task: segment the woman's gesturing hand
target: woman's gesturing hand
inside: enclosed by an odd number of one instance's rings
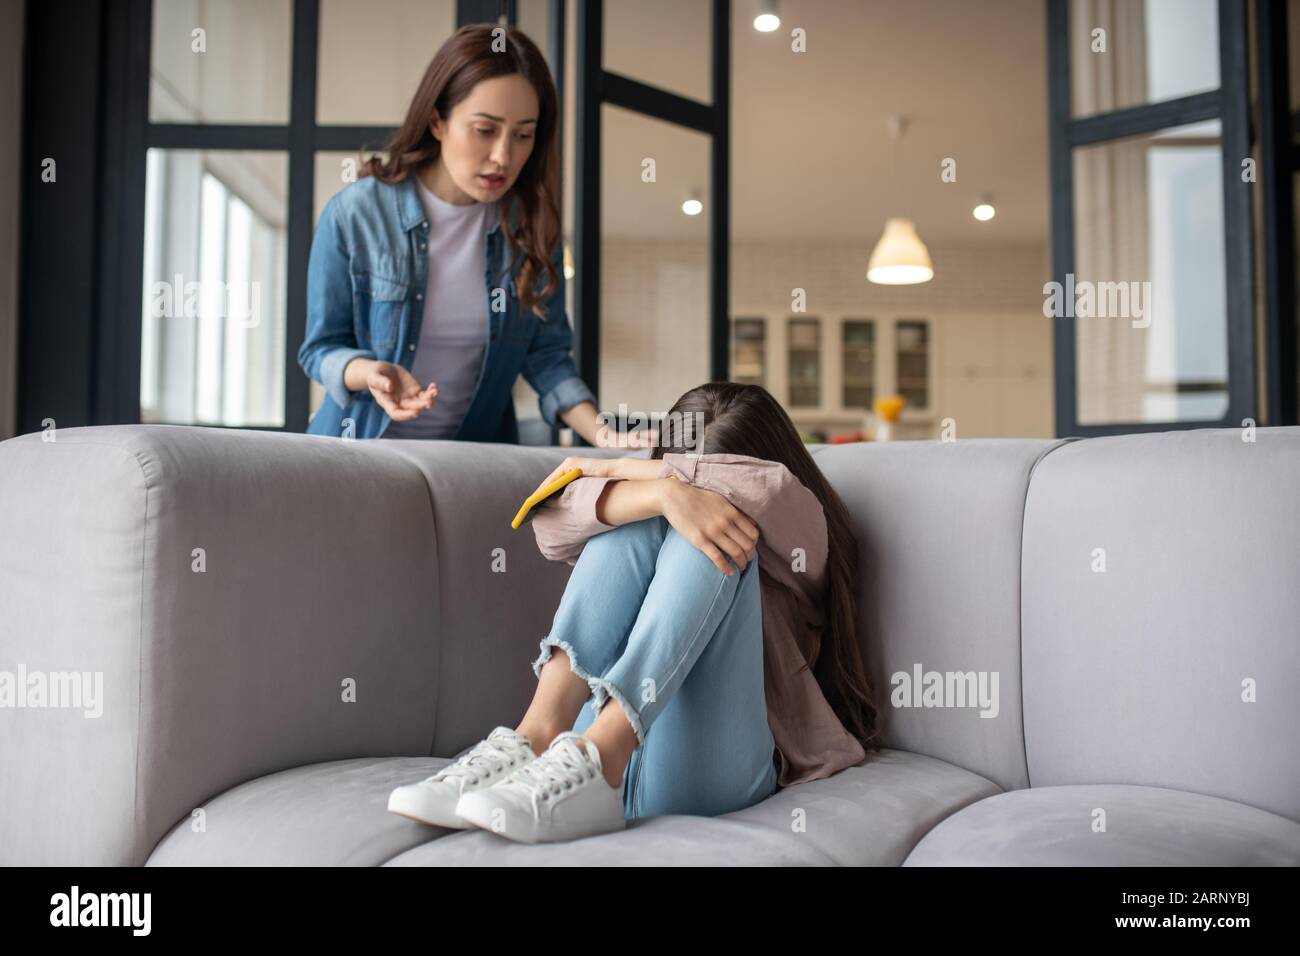
[[[745,514],[735,507],[721,494],[677,481],[665,481],[665,492],[663,496],[663,515],[675,529],[693,545],[704,553],[728,576],[734,573],[724,557],[729,554],[742,571],[754,556],[760,530]]]
[[[437,395],[437,383],[432,383],[424,390],[409,371],[400,365],[390,362],[376,362],[367,374],[366,385],[376,401],[394,421],[407,421],[415,418],[425,409],[432,408]]]

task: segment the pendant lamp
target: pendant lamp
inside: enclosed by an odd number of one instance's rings
[[[933,278],[934,272],[928,250],[918,235],[913,222],[907,218],[893,217],[886,220],[883,232],[870,257],[866,277],[869,281],[879,284],[897,285],[922,283]],[[890,117],[889,127],[893,140],[898,141],[905,128],[905,118],[900,115]]]
[[[886,221],[883,233],[869,260],[867,277],[872,283],[895,285],[921,283],[932,279],[934,272],[928,251],[916,232],[913,221],[903,218],[891,218]]]

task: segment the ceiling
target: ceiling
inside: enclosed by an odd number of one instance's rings
[[[911,217],[925,241],[1047,240],[1049,216],[1044,2],[1039,0],[785,0],[778,7],[782,23],[775,33],[760,33],[752,27],[755,0],[733,1],[732,239],[862,238],[878,235],[887,216]],[[691,187],[703,189],[707,211],[708,137],[605,106],[604,210],[606,235],[677,238],[707,236],[707,215],[686,217],[679,208]],[[709,101],[708,23],[699,0],[661,0],[653,4],[607,0],[605,68],[696,99]],[[976,222],[970,211],[985,191],[992,193],[998,215],[988,223]],[[909,126],[900,141],[890,138],[888,116],[905,113]],[[792,53],[790,30],[805,29],[807,52]],[[956,182],[940,180],[943,159],[956,159]],[[656,182],[642,183],[643,159],[655,159]]]
[[[889,215],[912,218],[925,241],[1047,240],[1048,206],[1044,0],[780,0],[781,29],[769,34],[753,29],[756,0],[732,0],[732,239],[844,239],[873,242]],[[603,154],[604,234],[610,236],[680,239],[708,237],[709,137],[606,105]],[[454,5],[448,0],[388,0],[409,5],[411,41],[396,56],[376,57],[366,51],[392,47],[391,27],[367,25],[364,4],[329,0],[322,4],[322,98],[325,122],[397,122],[426,63],[424,35],[452,31]],[[204,96],[201,111],[207,120],[254,122],[287,119],[288,0],[269,5],[245,0],[212,9],[256,18],[250,33],[257,48],[193,57],[154,58],[155,88],[161,71],[174,89]],[[701,101],[711,100],[711,4],[703,0],[605,0],[605,68]],[[187,8],[162,4],[155,34],[182,38],[164,49],[189,50]],[[283,156],[268,155],[264,181],[281,208],[287,183]],[[543,0],[521,3],[521,25],[537,39],[546,36]],[[998,215],[988,224],[975,221],[970,212],[984,191],[992,192]],[[897,142],[888,135],[887,118],[898,111],[910,118],[906,134]],[[705,202],[705,214],[689,218],[679,208],[694,188]],[[337,175],[318,185],[317,206],[342,185]],[[941,182],[940,162],[956,159],[956,183]],[[806,52],[791,51],[791,29],[805,30]],[[243,56],[252,79],[228,80]],[[249,82],[263,91],[265,102],[239,95]],[[642,181],[646,159],[655,160],[655,182]],[[570,54],[574,44],[575,4],[569,4]],[[257,162],[244,155],[240,161],[258,175]],[[576,56],[567,57],[571,85]],[[326,166],[335,169],[340,157],[329,155]],[[572,124],[573,96],[565,106]]]

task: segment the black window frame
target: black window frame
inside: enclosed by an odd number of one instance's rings
[[[1268,0],[1254,4],[1256,47],[1256,84],[1259,107],[1259,181],[1262,191],[1263,293],[1266,416],[1270,425],[1300,425],[1300,358],[1297,354],[1297,305],[1294,179],[1300,167],[1300,113],[1293,113],[1294,105],[1290,101],[1290,59],[1287,3]]]
[[[600,385],[601,166],[603,134],[601,106],[607,104],[710,135],[709,309],[710,375],[713,381],[727,381],[730,367],[729,265],[730,242],[731,0],[711,0],[711,103],[706,104],[605,69],[603,60],[604,0],[583,0],[578,7],[576,54],[576,173],[574,258],[576,268],[574,349],[580,376],[598,396]],[[627,420],[611,418],[611,428],[621,432],[628,428]],[[588,444],[575,433],[575,446]]]
[[[1246,418],[1258,421],[1257,396],[1253,229],[1251,184],[1241,181],[1241,160],[1250,156],[1249,85],[1245,0],[1218,0],[1220,83],[1218,89],[1076,118],[1072,115],[1068,0],[1046,0],[1052,278],[1064,286],[1066,275],[1075,271],[1073,149],[1208,120],[1220,120],[1223,177],[1226,307],[1225,335],[1228,354],[1228,407],[1221,419],[1080,424],[1077,415],[1076,319],[1071,314],[1053,318],[1055,435],[1088,437],[1139,432],[1237,426]]]

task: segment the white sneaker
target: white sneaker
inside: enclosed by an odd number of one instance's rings
[[[531,843],[564,841],[624,829],[626,825],[623,803],[624,783],[615,789],[604,779],[598,747],[584,737],[586,752],[576,742],[579,734],[569,731],[560,734],[540,757],[490,786],[465,793],[456,806],[457,815],[487,830],[520,842]]]
[[[418,822],[456,829],[471,829],[474,824],[456,816],[457,803],[463,794],[488,787],[539,758],[531,747],[527,738],[511,728],[499,725],[489,735],[454,762],[421,782],[397,787],[389,797],[388,810]]]

